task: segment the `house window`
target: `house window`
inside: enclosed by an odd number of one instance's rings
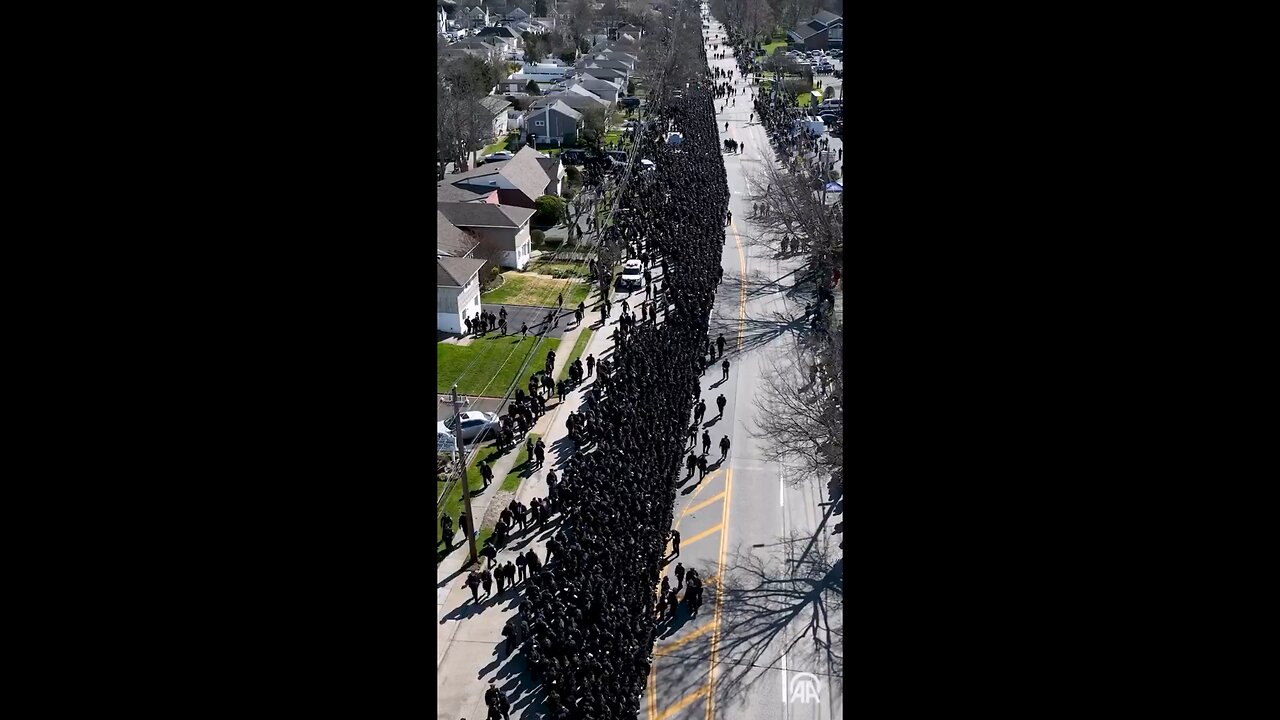
[[[535,126],[538,127],[543,127],[544,125],[544,121],[540,120],[536,120],[538,121],[535,121]]]

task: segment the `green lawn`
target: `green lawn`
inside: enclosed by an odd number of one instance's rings
[[[779,41],[770,43],[763,46],[763,53],[766,55],[772,55],[780,48],[785,50],[787,46],[786,39]]]
[[[810,105],[812,97],[811,93],[804,93],[798,97],[798,105],[801,107],[806,107]]]
[[[585,279],[589,278],[590,274],[589,264],[585,263],[559,262],[542,262],[534,261],[527,267],[527,271],[562,278],[574,277]]]
[[[586,298],[589,288],[586,284],[559,279],[540,277],[530,274],[511,271],[503,273],[504,283],[495,290],[482,294],[482,302],[486,304],[511,304],[550,307],[555,307],[557,295],[562,292],[565,296],[564,307],[573,307]],[[518,332],[518,328],[509,328],[514,330]]]
[[[589,327],[585,327],[579,336],[573,347],[571,352],[558,374],[556,380],[558,382],[564,379],[568,376],[568,369],[584,352],[590,341],[594,331]],[[584,323],[587,321],[584,316]]]
[[[437,514],[448,514],[455,522],[455,538],[461,535],[461,526],[456,524],[459,513],[465,509],[462,483],[459,481],[454,484],[446,498],[443,507],[443,513]],[[468,468],[468,481],[474,497],[483,485],[482,477],[479,472],[479,461],[492,457],[495,462],[499,456],[493,445],[479,449]],[[443,538],[438,516],[436,523],[437,543]]]
[[[537,338],[533,333],[521,339],[518,328],[510,328],[516,335],[501,336],[495,332],[474,340],[467,346],[437,342],[437,392],[447,393],[456,380],[459,394],[501,397],[506,392],[527,356],[537,342]],[[546,338],[539,347],[539,355],[544,357],[547,350],[556,350],[560,339]],[[534,358],[526,372],[530,374],[541,369],[540,358]]]
[[[493,144],[486,147],[481,151],[481,156],[489,155],[496,152],[506,149],[509,141],[514,140],[518,134],[517,132],[513,132],[501,138]]]
[[[526,443],[521,441],[518,445],[519,451],[511,470],[501,483],[500,491],[512,492],[516,490],[521,480],[532,470],[528,465],[529,459]],[[541,435],[535,433],[529,433],[527,437],[532,439],[536,445]]]
[[[509,492],[514,491],[531,469],[527,465],[528,456],[525,444],[522,440],[517,446],[519,451],[511,471],[499,482],[491,483],[489,492],[505,491]],[[479,461],[491,457],[495,463],[499,456],[492,445],[479,450],[468,469],[468,480],[474,495],[484,485],[479,470]],[[445,501],[444,510],[456,523],[459,513],[465,509],[462,494],[462,482],[455,484]],[[481,550],[494,529],[492,524],[485,524],[481,527],[477,540],[477,550]],[[455,524],[455,551],[466,552],[465,535],[461,525]],[[436,520],[438,563],[444,558],[443,547],[440,543],[443,537],[440,525],[439,516]],[[537,433],[531,433],[527,436],[536,443],[540,437]],[[498,490],[493,489],[494,484],[498,485]]]

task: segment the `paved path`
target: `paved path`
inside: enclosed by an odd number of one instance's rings
[[[514,615],[523,599],[519,586],[498,597],[486,598],[476,605],[465,582],[469,558],[465,548],[449,555],[437,569],[437,719],[454,720],[461,717],[480,718],[487,716],[482,696],[491,678],[513,698],[526,694],[528,677],[521,656],[507,657],[501,632],[506,622]],[[533,498],[547,496],[546,471],[561,466],[575,450],[567,437],[566,417],[581,405],[583,395],[594,383],[594,375],[568,396],[563,404],[553,404],[532,430],[541,436],[549,449],[544,466],[523,481],[513,496],[526,504]],[[544,532],[533,533],[533,528],[515,535],[512,543],[497,555],[500,563],[514,558],[515,551],[526,552],[532,547],[545,559],[545,543],[559,527],[559,514]],[[594,334],[582,357],[592,354],[599,360],[612,353],[611,335],[622,311],[615,309],[606,327],[599,326],[598,313],[585,319],[583,327],[593,327]],[[496,483],[487,494],[473,500],[473,512],[480,517],[500,510],[512,496],[505,496],[498,507],[493,506]],[[540,717],[540,713],[527,714],[530,698],[513,700],[512,718]],[[509,453],[494,468],[496,477],[504,477],[514,464],[515,452]],[[571,349],[582,329],[574,327],[562,337],[561,347]],[[632,293],[615,293],[611,301],[616,305],[629,297],[633,306],[637,303]],[[599,298],[593,294],[587,305],[597,307]],[[569,351],[558,353],[558,362],[566,361]]]

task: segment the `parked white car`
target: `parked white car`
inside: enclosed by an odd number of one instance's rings
[[[625,261],[621,277],[621,287],[634,287],[638,289],[642,288],[643,284],[643,273],[641,261],[637,259],[634,259]]]
[[[481,159],[483,164],[484,163],[505,161],[512,160],[513,154],[508,151],[498,151]]]
[[[461,436],[464,441],[469,442],[491,431],[496,433],[499,427],[499,420],[496,414],[477,411],[469,411],[461,414],[462,431]],[[455,418],[451,417],[437,423],[437,430],[438,436],[442,434],[453,434],[456,438],[455,425]]]

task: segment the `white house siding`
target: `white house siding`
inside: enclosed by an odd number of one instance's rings
[[[439,331],[461,334],[465,327],[465,318],[474,317],[481,312],[481,307],[478,277],[471,280],[466,288],[437,287],[437,327]]]

